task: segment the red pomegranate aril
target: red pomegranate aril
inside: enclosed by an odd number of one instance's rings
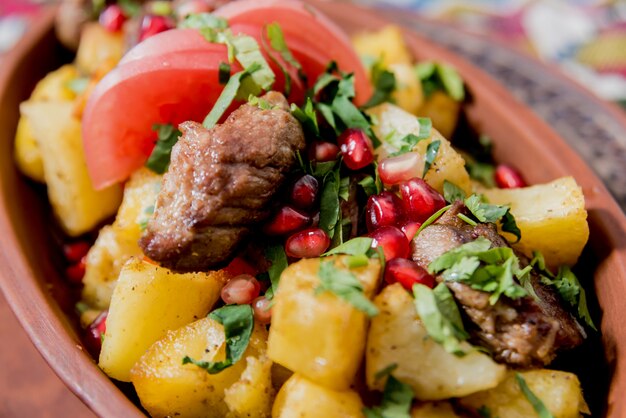
[[[420,175],[420,166],[422,166],[422,158],[418,153],[412,152],[407,152],[407,153],[394,157],[390,157],[383,160],[378,166],[378,170],[381,180],[388,185],[393,185]]]
[[[358,170],[365,167],[373,162],[374,158],[373,146],[370,139],[362,130],[351,128],[343,132],[338,138],[338,143],[343,155],[343,160],[346,166],[352,170]]]
[[[83,280],[85,274],[86,268],[86,258],[87,257],[83,256],[80,261],[66,268],[65,273],[67,279],[72,283],[81,284]]]
[[[382,226],[396,226],[403,220],[404,216],[403,203],[401,199],[393,193],[388,191],[385,191],[377,195],[370,196],[367,202],[366,209],[366,225],[369,232],[373,231]]]
[[[271,301],[264,296],[260,296],[252,302],[252,306],[255,320],[261,324],[269,324],[271,321],[271,314],[272,316],[271,307]]]
[[[408,219],[414,221],[422,223],[437,211],[446,205],[445,198],[434,189],[421,178],[413,178],[399,185],[404,205],[405,212]]]
[[[314,141],[311,145],[309,149],[309,158],[318,162],[327,162],[336,160],[340,151],[339,147],[335,144],[330,142],[322,141]]]
[[[222,288],[221,295],[222,300],[227,304],[250,304],[253,300],[259,296],[261,287],[260,284],[256,278],[248,274],[242,274],[233,278]]]
[[[170,18],[163,16],[149,15],[145,15],[142,20],[141,24],[139,41],[142,41],[152,36],[170,29],[174,28],[174,24]]]
[[[116,4],[112,4],[107,7],[99,16],[99,23],[107,30],[111,32],[117,32],[121,30],[124,23],[127,19],[121,7]]]
[[[237,276],[241,274],[246,274],[254,276],[258,275],[258,270],[254,267],[246,260],[240,257],[236,257],[223,269],[227,272],[232,276]]]
[[[318,257],[326,251],[330,244],[330,238],[326,232],[319,228],[309,228],[296,233],[288,238],[285,245],[285,252],[289,257],[300,258],[309,258]]]
[[[404,232],[405,236],[406,236],[408,241],[411,242],[414,237],[421,226],[421,222],[409,221],[404,224],[401,227],[402,232]]]
[[[65,257],[67,261],[71,263],[75,263],[79,261],[89,252],[90,246],[87,242],[83,241],[76,241],[78,242],[68,243],[63,245],[63,252]]]
[[[284,206],[279,210],[269,222],[265,225],[264,230],[268,235],[283,235],[293,233],[304,228],[305,228],[311,224],[311,217],[289,206]]]
[[[319,188],[319,184],[316,178],[308,174],[306,174],[297,180],[292,187],[290,197],[291,202],[297,207],[303,209],[310,209],[314,204],[316,200]]]
[[[385,269],[384,278],[388,284],[399,283],[407,290],[411,291],[414,284],[422,284],[432,288],[435,286],[435,281],[434,277],[416,263],[414,261],[402,258],[397,258],[387,262]]]
[[[101,349],[102,341],[102,337],[106,331],[106,322],[108,314],[108,311],[101,312],[87,328],[84,342],[89,352],[93,354],[96,358],[99,353]]]
[[[514,188],[526,187],[526,183],[519,172],[513,168],[509,166],[504,164],[499,164],[496,168],[494,175],[495,182],[499,188],[507,189]]]
[[[373,238],[372,248],[382,247],[383,252],[387,261],[399,258],[404,258],[408,257],[410,249],[409,248],[409,243],[405,235],[401,230],[394,226],[383,226],[368,234],[369,237]]]

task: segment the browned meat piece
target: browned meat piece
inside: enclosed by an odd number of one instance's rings
[[[263,110],[256,106],[244,105],[232,113],[224,123],[208,130],[196,122],[184,122],[180,127],[183,135],[173,149],[170,167],[163,180],[162,189],[158,196],[154,215],[139,243],[146,255],[166,266],[181,271],[200,271],[221,265],[229,259],[250,230],[268,217],[270,201],[285,179],[285,174],[296,164],[296,151],[304,148],[305,142],[301,126],[288,110],[288,103],[280,93],[270,92],[263,98],[275,106],[272,110]]]
[[[540,283],[537,276],[533,276],[531,280],[539,301],[529,296],[514,300],[503,295],[494,306],[489,304],[489,294],[472,288],[460,282],[446,282],[464,312],[474,325],[469,330],[473,338],[490,350],[498,361],[522,368],[547,365],[553,360],[558,350],[572,348],[582,343],[585,336],[583,328],[577,322],[563,307],[558,297],[552,289]],[[457,214],[466,210],[462,204],[457,203],[434,224],[424,229],[412,242],[412,258],[424,268],[432,261],[445,252],[462,244],[482,236],[490,240],[494,247],[508,246],[506,240],[498,234],[494,224],[479,224],[474,228],[458,218]],[[527,259],[518,254],[523,267],[528,263]]]

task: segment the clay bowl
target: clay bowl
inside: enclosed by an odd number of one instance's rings
[[[31,28],[31,32],[4,61],[0,73],[0,210],[0,266],[0,283],[7,299],[38,350],[65,383],[91,408],[101,416],[143,416],[141,410],[110,380],[99,369],[82,347],[75,322],[71,317],[73,291],[62,282],[55,260],[60,260],[60,250],[54,235],[50,231],[50,212],[40,189],[25,181],[17,172],[12,161],[12,143],[18,118],[18,104],[29,95],[37,79],[71,58],[62,52],[52,32],[53,10],[46,10]],[[494,139],[497,160],[519,167],[530,183],[544,182],[566,175],[573,175],[585,192],[591,230],[591,238],[580,264],[589,289],[592,277],[599,305],[594,313],[600,318],[601,334],[594,334],[585,348],[566,359],[564,366],[578,371],[595,415],[626,417],[626,398],[620,395],[626,393],[626,326],[622,323],[626,315],[626,304],[622,301],[626,293],[626,218],[601,182],[578,155],[552,130],[528,109],[513,99],[506,90],[478,69],[452,54],[407,31],[406,40],[417,58],[443,60],[456,66],[468,84],[473,100],[468,109],[468,118],[473,125]],[[350,32],[380,27],[386,23],[372,12],[346,4],[315,2],[318,7]]]

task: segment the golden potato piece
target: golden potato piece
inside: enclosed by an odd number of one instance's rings
[[[422,107],[424,98],[421,84],[416,75],[413,66],[398,63],[390,65],[387,69],[394,74],[396,81],[396,91],[393,92],[392,97],[397,106],[410,113],[415,115],[418,114],[418,110]]]
[[[564,177],[545,184],[515,189],[489,189],[482,191],[486,198],[492,203],[509,205],[522,235],[520,242],[512,246],[528,256],[532,256],[532,251],[540,251],[544,256],[547,264],[553,267],[564,265],[574,265],[581,253],[589,237],[589,231],[584,196],[580,187],[572,177]],[[508,236],[509,240],[514,240],[513,236]]]
[[[419,142],[413,150],[424,157],[429,144],[436,140],[440,140],[440,147],[433,163],[426,175],[424,180],[436,190],[443,194],[444,180],[448,180],[461,188],[467,193],[471,193],[471,184],[469,175],[465,168],[465,160],[440,133],[433,129],[430,138]],[[381,159],[398,150],[393,144],[394,139],[400,139],[410,133],[418,135],[420,130],[419,120],[413,115],[392,104],[384,103],[367,111],[367,113],[374,117],[376,124],[373,129],[375,133],[381,140],[383,144],[375,150],[380,160]],[[424,164],[422,160],[419,172],[423,170]]]
[[[182,359],[187,356],[199,361],[220,361],[225,359],[225,346],[223,326],[210,318],[203,318],[177,330],[168,332],[166,336],[154,344],[150,348],[133,367],[131,373],[131,380],[143,405],[152,417],[231,418],[269,418],[273,392],[271,386],[270,371],[271,363],[265,354],[266,348],[267,332],[264,327],[257,326],[253,331],[249,345],[241,360],[232,366],[216,374],[210,374],[205,370],[193,364],[182,365]]]
[[[453,99],[448,95],[441,91],[435,91],[429,96],[423,99],[421,107],[415,111],[416,114],[423,117],[427,117],[431,119],[434,127],[446,138],[451,138],[457,124],[461,107],[461,103]]]
[[[461,358],[446,351],[441,345],[430,339],[416,312],[413,298],[399,283],[385,288],[374,300],[381,313],[372,319],[367,341],[366,356],[366,378],[369,389],[383,391],[387,379],[377,376],[377,373],[394,364],[398,366],[391,372],[395,378],[410,386],[419,400],[438,400],[462,396],[482,390],[495,387],[505,377],[505,367],[496,363],[486,354],[471,349],[470,344],[464,343],[462,348],[469,353]]]
[[[117,185],[98,191],[94,190],[87,172],[83,149],[80,121],[72,116],[72,102],[47,101],[24,102],[20,107],[21,111],[29,119],[35,139],[43,157],[44,176],[48,187],[48,196],[54,213],[66,233],[71,236],[78,236],[91,230],[104,220],[115,213],[121,201],[122,193],[121,186]]]
[[[576,375],[567,372],[542,369],[520,372],[528,387],[542,402],[555,418],[578,418],[581,412],[590,413],[583,397],[579,381]],[[505,380],[495,388],[473,394],[459,400],[463,407],[476,411],[480,408],[487,408],[493,417],[522,418],[538,416],[531,404],[521,390],[513,372],[509,372]]]
[[[84,286],[82,295],[84,300],[92,306],[101,309],[108,308],[114,288],[123,265],[133,256],[142,256],[143,254],[138,242],[142,232],[142,228],[151,216],[160,186],[162,176],[154,173],[146,168],[141,168],[133,173],[124,190],[124,196],[114,223],[101,229],[97,239],[87,255],[85,276],[83,280]]]
[[[84,25],[81,35],[81,38],[76,57],[76,63],[78,67],[83,73],[92,74],[105,62],[112,62],[117,63],[122,57],[125,51],[124,37],[122,32],[110,32],[97,22],[91,22]]]
[[[272,418],[359,418],[364,417],[362,410],[363,404],[358,394],[352,390],[337,391],[316,384],[295,373],[283,386],[277,396],[272,411]]]
[[[365,344],[367,322],[367,316],[351,304],[328,291],[316,295],[315,290],[320,284],[318,273],[321,262],[334,262],[335,268],[353,273],[362,284],[366,297],[371,297],[378,285],[381,272],[379,260],[370,260],[367,266],[347,270],[343,263],[344,257],[329,257],[325,259],[304,259],[289,266],[282,274],[279,287],[272,310],[272,324],[269,335],[269,356],[274,362],[278,363],[318,384],[338,390],[348,389],[353,381],[361,360]]]
[[[130,381],[130,369],[154,342],[165,336],[167,331],[179,328],[205,315],[219,298],[221,289],[228,275],[221,271],[206,273],[195,273],[177,274],[169,270],[133,257],[125,265],[120,274],[118,283],[114,291],[107,319],[106,330],[99,361],[100,367],[112,378],[123,381]]]
[[[407,48],[402,35],[401,29],[397,26],[389,25],[377,32],[370,32],[358,34],[352,38],[353,45],[359,56],[364,57],[369,57],[375,59],[381,59],[384,66],[388,67],[393,64],[402,64],[411,65],[413,61],[411,54]]]
[[[67,64],[49,73],[41,80],[37,84],[31,95],[29,101],[73,101],[76,97],[76,93],[68,87],[70,81],[79,77],[79,73],[75,65],[71,64]]]
[[[459,415],[457,415],[449,402],[429,402],[413,407],[411,411],[411,418],[459,418]]]

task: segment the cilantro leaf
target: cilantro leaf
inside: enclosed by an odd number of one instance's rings
[[[277,106],[272,104],[266,100],[262,98],[256,96],[250,95],[248,99],[248,104],[253,106],[257,106],[259,108],[263,110],[272,110],[280,107]]]
[[[271,283],[271,287],[265,294],[266,298],[271,299],[277,290],[282,272],[287,268],[288,262],[286,254],[282,245],[276,244],[265,247],[264,256],[271,264],[267,272]]]
[[[464,201],[466,197],[465,192],[459,187],[453,183],[447,180],[444,180],[443,190],[444,192],[444,197],[447,202],[452,203],[459,201]]]
[[[368,237],[357,237],[351,239],[336,247],[330,250],[323,254],[323,256],[327,256],[335,254],[346,254],[355,256],[358,255],[364,255],[368,254],[371,249],[373,239]]]
[[[271,45],[272,49],[279,53],[279,54],[284,61],[296,69],[297,69],[299,78],[306,84],[307,80],[306,74],[305,74],[301,65],[293,55],[289,49],[284,37],[282,29],[278,23],[274,22],[266,26],[266,33]],[[283,69],[283,73],[285,74],[286,82],[290,77],[288,72]],[[289,93],[286,88],[286,93],[288,96]]]
[[[444,283],[440,283],[435,289],[419,284],[413,285],[414,301],[417,312],[429,335],[432,339],[443,346],[445,350],[458,356],[463,356],[467,353],[461,348],[461,343],[470,337],[464,329],[460,313],[452,295],[447,287]]]
[[[238,362],[242,357],[248,346],[254,325],[254,319],[252,307],[249,305],[227,305],[210,313],[208,317],[223,325],[224,329],[226,346],[226,359],[222,361],[217,362],[197,361],[186,355],[182,361],[182,365],[191,363],[206,370],[210,374],[216,374]]]
[[[304,131],[314,137],[319,137],[320,133],[318,124],[317,119],[317,115],[314,108],[313,103],[310,97],[307,97],[305,105],[301,108],[292,102],[291,107],[291,112],[294,117],[303,125]]]
[[[219,78],[219,84],[223,85],[227,83],[229,81],[231,74],[231,67],[228,63],[224,62],[220,62],[219,67],[218,80]]]
[[[454,67],[446,64],[429,61],[418,63],[415,67],[415,73],[421,81],[424,93],[427,98],[431,96],[436,91],[442,91],[456,101],[463,101],[465,97],[464,84],[462,79]]]
[[[370,108],[385,102],[393,102],[391,95],[396,89],[396,79],[394,74],[383,67],[382,62],[379,60],[374,63],[371,69],[371,80],[374,87],[374,91],[368,102],[363,105],[363,108]]]
[[[219,120],[235,98],[243,92],[242,85],[243,81],[254,72],[261,68],[260,65],[251,65],[248,69],[237,73],[231,76],[225,87],[209,113],[204,120],[203,124],[205,128],[210,129],[216,125]],[[247,97],[252,93],[248,93],[246,97]]]
[[[445,212],[451,208],[451,205],[447,205],[436,212],[427,219],[418,229],[415,235],[416,236],[418,236],[421,231],[432,224]]]
[[[521,238],[521,232],[516,223],[514,216],[510,212],[509,206],[491,204],[483,202],[482,197],[478,195],[474,194],[464,200],[465,205],[472,214],[481,222],[489,222],[494,223],[502,219],[502,230],[511,233],[516,236],[518,242]]]
[[[392,131],[385,139],[386,142],[399,150],[389,155],[392,156],[390,157],[401,155],[405,153],[413,151],[418,142],[430,138],[432,130],[432,120],[429,118],[424,118],[418,117],[419,127],[419,131],[418,135],[411,133],[408,134],[403,137],[398,137],[395,131]]]
[[[340,182],[338,169],[326,175],[323,182],[322,191],[320,197],[320,212],[319,227],[328,233],[331,238],[333,237],[337,225],[339,221],[340,214],[339,191]]]
[[[187,15],[178,25],[178,28],[189,29],[203,30],[204,29],[223,30],[228,28],[228,23],[226,19],[217,16],[211,13],[195,13]]]
[[[493,188],[496,186],[494,177],[495,173],[495,168],[492,164],[477,162],[467,162],[465,166],[471,178],[478,181],[484,185],[489,188]]]
[[[536,396],[528,386],[525,380],[520,373],[516,373],[515,378],[518,384],[520,389],[539,417],[540,418],[554,418],[554,417],[539,397]]]
[[[118,6],[122,9],[124,15],[130,18],[139,16],[141,13],[142,7],[140,2],[135,0],[118,0],[117,2]]]
[[[521,231],[517,225],[515,218],[510,212],[510,210],[508,210],[503,217],[501,221],[501,227],[503,231],[513,234],[518,239],[514,242],[518,242],[521,238]]]
[[[435,140],[428,144],[425,156],[424,169],[422,175],[423,178],[426,175],[433,163],[436,157],[439,150],[441,144],[441,140]]]
[[[363,190],[368,197],[379,193],[383,190],[378,188],[378,186],[375,179],[370,174],[359,181],[358,184],[359,185],[363,188]]]
[[[371,408],[364,408],[363,412],[367,418],[410,418],[410,410],[414,394],[412,388],[408,385],[401,382],[389,374],[384,390],[382,402],[380,406]]]
[[[177,142],[181,134],[181,132],[170,124],[153,124],[153,130],[157,131],[157,135],[158,139],[152,152],[145,164],[146,167],[158,174],[163,174],[169,167],[172,148]]]
[[[332,293],[351,304],[357,309],[365,313],[370,317],[376,316],[379,312],[377,307],[367,298],[363,292],[364,288],[360,281],[349,271],[335,267],[334,262],[331,260],[327,261],[321,261],[318,273],[320,284],[315,290],[316,295],[326,291]]]

